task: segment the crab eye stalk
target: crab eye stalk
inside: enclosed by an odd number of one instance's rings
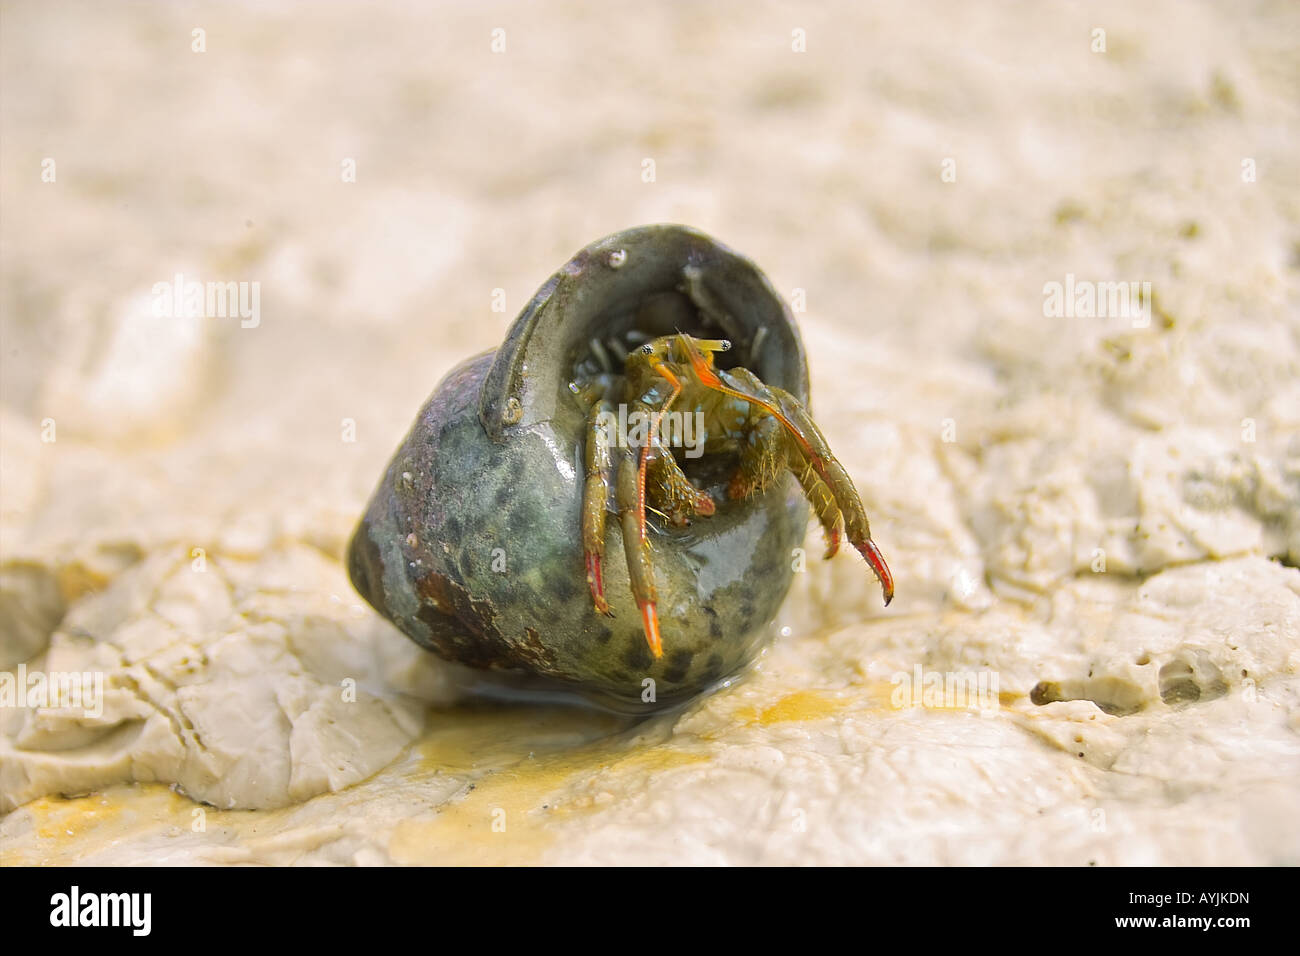
[[[694,343],[698,351],[711,355],[712,353],[729,351],[731,347],[731,341],[724,339],[711,340],[703,339],[698,339]]]

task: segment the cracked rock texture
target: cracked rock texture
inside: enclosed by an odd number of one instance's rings
[[[720,4],[691,8],[549,2],[420,10],[397,5],[301,10],[288,6],[7,4],[0,48],[0,670],[103,675],[99,712],[0,706],[0,860],[8,862],[341,863],[510,862],[1300,864],[1300,498],[1300,13],[1288,3],[1060,7]],[[642,722],[539,705],[471,701],[468,675],[426,656],[358,600],[338,559],[383,465],[434,383],[463,357],[499,344],[509,320],[553,268],[594,237],[652,220],[690,222],[754,258],[785,296],[801,295],[817,420],[858,485],[898,585],[887,611],[863,563],[846,554],[823,564],[816,539],[779,622],[790,630],[741,679],[681,711]],[[202,281],[260,281],[260,323],[152,316],[152,287],[179,274]],[[1133,315],[1046,315],[1044,286],[1071,281],[1151,283]]]

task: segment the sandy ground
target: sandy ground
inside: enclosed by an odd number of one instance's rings
[[[1292,4],[858,4],[644,4],[607,0],[449,6],[5,3],[0,14],[0,668],[105,675],[100,714],[0,706],[0,861],[124,862],[1300,863],[1300,11]],[[358,600],[338,562],[357,515],[421,401],[456,361],[499,342],[515,312],[573,251],[608,232],[656,220],[691,223],[752,257],[802,310],[817,419],[857,482],[899,586],[887,612],[860,560],[811,561],[781,615],[786,635],[741,680],[679,713],[636,724],[593,713],[466,703],[463,674],[423,654]],[[186,279],[260,284],[257,320],[154,316],[154,286]],[[1150,283],[1125,313],[1052,308],[1050,283]]]

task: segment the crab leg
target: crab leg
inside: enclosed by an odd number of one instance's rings
[[[779,400],[786,420],[792,422],[806,440],[795,443],[834,497],[843,517],[845,536],[868,563],[880,581],[886,607],[892,599],[894,591],[892,575],[882,554],[871,538],[868,520],[859,495],[850,477],[831,452],[824,437],[798,400],[783,390],[777,388],[772,390]]]
[[[824,556],[828,560],[838,551],[842,524],[841,510],[830,490],[797,448],[792,448],[792,442],[779,420],[770,414],[761,414],[752,427],[749,444],[742,449],[740,465],[727,490],[732,498],[745,498],[766,488],[784,469],[789,469],[798,480],[823,530],[827,546]],[[779,404],[779,400],[755,374],[745,368],[735,368],[728,373],[730,377],[739,381],[746,391],[774,404]]]
[[[636,453],[629,448],[622,457],[616,479],[616,495],[632,592],[641,613],[646,640],[653,656],[659,659],[663,654],[657,618],[657,591],[655,586],[650,542],[645,532],[643,485],[640,480],[640,471]]]
[[[728,486],[728,496],[733,499],[743,499],[766,489],[782,472],[786,466],[786,443],[784,433],[779,422],[770,415],[763,415],[754,422],[740,453],[739,465]]]
[[[732,375],[714,369],[706,358],[687,341],[691,365],[701,384],[737,398],[743,399],[767,411],[783,425],[792,439],[794,449],[798,451],[831,493],[843,516],[846,536],[871,567],[881,584],[886,606],[892,600],[894,589],[892,575],[882,554],[871,539],[868,520],[855,487],[842,466],[831,452],[825,438],[797,399],[783,390],[775,388],[768,389],[776,400],[772,401],[745,391]]]
[[[671,406],[682,390],[682,383],[662,361],[653,361],[650,367],[670,384],[671,392],[654,412],[645,444],[640,448],[635,474],[634,501],[625,503],[627,482],[623,475],[627,462],[620,471],[617,488],[631,587],[642,615],[644,632],[652,654],[657,659],[663,656],[657,612],[657,593],[654,584],[650,545],[646,529],[645,511],[647,466],[651,450],[658,442],[658,434],[663,415]],[[629,512],[627,504],[634,505]]]
[[[610,448],[612,438],[604,424],[609,418],[602,419],[603,414],[612,412],[612,403],[603,399],[594,403],[588,415],[585,455],[586,467],[582,511],[582,526],[588,583],[596,612],[608,616],[613,616],[604,592],[603,565],[606,513],[612,466]]]
[[[709,494],[696,488],[687,477],[670,450],[664,447],[661,440],[656,442],[653,454],[648,458],[646,495],[663,514],[675,525],[684,525],[695,515],[709,516],[715,514],[715,503]]]
[[[809,463],[805,461],[803,468],[791,467],[792,472],[800,483],[823,530],[826,543],[825,559],[830,559],[838,552],[842,530],[842,513],[831,491]]]

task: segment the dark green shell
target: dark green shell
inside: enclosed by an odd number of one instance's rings
[[[669,705],[699,692],[745,665],[770,636],[770,624],[791,585],[793,549],[802,544],[809,511],[792,479],[746,502],[725,500],[725,463],[692,477],[717,491],[718,513],[679,530],[660,526],[651,532],[665,656],[652,659],[630,591],[618,521],[607,523],[605,587],[615,618],[596,615],[587,586],[581,540],[582,445],[584,413],[569,389],[575,365],[588,353],[591,338],[622,335],[632,328],[654,335],[676,331],[732,339],[734,360],[807,402],[808,382],[804,351],[790,313],[754,264],[692,228],[661,225],[631,229],[588,245],[546,282],[519,316],[501,349],[466,361],[440,382],[387,469],[350,543],[348,559],[352,583],[367,601],[419,644],[448,659],[481,668],[508,669],[623,709]]]

